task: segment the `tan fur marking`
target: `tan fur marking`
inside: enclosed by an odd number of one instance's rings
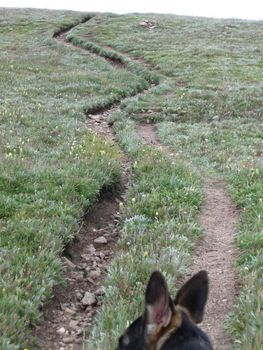
[[[174,308],[180,312],[184,312],[188,317],[194,324],[196,323],[191,316],[190,312],[185,308],[179,305],[175,305],[177,306]]]
[[[171,334],[174,332],[181,326],[182,322],[182,318],[180,310],[179,312],[176,311],[171,320],[171,322],[165,330],[164,334],[158,339],[156,346],[156,350],[160,350],[162,346],[163,346],[167,339],[169,339]]]
[[[180,310],[176,310],[172,317],[170,322],[167,327],[158,326],[153,334],[149,335],[147,339],[147,344],[149,348],[149,350],[160,350],[163,345],[170,336],[176,329],[180,327],[182,323],[182,319],[181,310],[179,309]]]

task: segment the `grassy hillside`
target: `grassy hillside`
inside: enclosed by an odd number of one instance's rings
[[[73,30],[71,36],[79,40],[94,41],[99,45],[107,47],[139,60],[161,75],[161,84],[149,94],[123,102],[122,108],[128,116],[138,122],[156,122],[160,139],[173,148],[176,160],[186,159],[208,170],[225,177],[229,185],[229,190],[240,209],[241,217],[236,240],[241,253],[237,263],[240,275],[241,291],[234,312],[227,325],[232,335],[233,347],[239,349],[260,349],[262,345],[263,324],[262,265],[263,257],[262,232],[263,166],[263,94],[262,73],[263,63],[262,54],[263,50],[262,33],[263,23],[233,20],[216,20],[157,15],[126,15],[113,18],[105,16],[97,17]],[[139,25],[146,18],[154,23],[156,28],[150,29]]]
[[[239,267],[241,291],[234,314],[228,324],[235,349],[261,349],[263,326],[262,266],[263,250],[262,238],[263,160],[262,106],[263,96],[262,72],[263,64],[262,22],[198,19],[159,15],[133,15],[117,16],[102,14],[74,28],[66,37],[72,42],[104,57],[116,57],[126,65],[123,69],[117,69],[104,59],[89,53],[67,47],[51,38],[56,31],[81,22],[88,14],[57,11],[0,9],[0,62],[1,66],[0,87],[0,181],[0,344],[4,350],[19,349],[28,345],[28,326],[39,318],[38,305],[49,296],[54,285],[63,278],[59,254],[78,229],[79,221],[84,210],[92,205],[102,187],[113,187],[120,179],[120,164],[121,152],[117,146],[96,136],[85,128],[85,112],[121,101],[121,112],[111,117],[120,143],[132,161],[133,181],[128,192],[127,208],[122,211],[119,253],[110,270],[106,284],[107,292],[103,307],[88,344],[93,344],[93,349],[112,349],[121,330],[139,309],[142,302],[142,286],[157,260],[171,285],[190,263],[190,255],[193,243],[200,233],[194,219],[202,200],[200,181],[189,167],[190,162],[224,177],[242,214],[236,241],[240,250]],[[165,158],[160,150],[154,150],[142,144],[136,133],[135,122],[155,122],[161,140],[174,148],[173,159]],[[161,83],[146,94],[127,98],[148,87],[157,79]],[[157,24],[153,30],[138,25],[145,17]]]
[[[81,21],[85,15],[79,13],[2,9],[0,13],[0,63],[1,67],[0,86],[0,159],[0,269],[1,273],[0,304],[0,329],[2,349],[20,349],[27,339],[28,325],[36,320],[39,316],[38,306],[50,293],[54,284],[58,283],[63,276],[61,263],[58,257],[64,246],[77,232],[82,212],[93,204],[102,187],[112,188],[120,179],[120,152],[117,146],[96,136],[85,128],[85,116],[83,112],[102,104],[104,100],[113,101],[140,90],[149,84],[142,78],[134,76],[126,70],[118,72],[106,61],[90,54],[76,51],[54,41],[52,34],[59,29]]]

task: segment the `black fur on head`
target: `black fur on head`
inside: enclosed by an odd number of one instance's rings
[[[119,339],[117,350],[201,350],[212,350],[212,346],[208,336],[195,325],[202,321],[205,307],[208,295],[208,276],[206,271],[201,271],[196,274],[181,287],[176,296],[173,302],[169,294],[167,284],[164,277],[159,271],[154,271],[151,276],[148,283],[145,294],[145,309],[143,314],[130,325]]]

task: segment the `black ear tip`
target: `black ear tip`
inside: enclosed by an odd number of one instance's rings
[[[202,270],[200,271],[196,274],[203,278],[206,279],[204,278],[208,279],[208,273],[206,270]]]
[[[168,292],[166,281],[163,275],[160,271],[155,271],[151,274],[146,290],[146,303],[152,303],[158,298],[163,295],[166,295]]]
[[[154,271],[151,275],[148,283],[148,287],[154,288],[162,286],[166,286],[166,283],[165,279],[163,275],[160,271]]]
[[[160,271],[157,270],[153,272],[152,273],[150,277],[150,280],[149,281],[155,280],[164,281],[165,279],[163,275]]]
[[[209,280],[208,273],[206,270],[202,270],[200,271],[193,276],[194,279],[198,279],[199,280],[205,284],[208,284]]]

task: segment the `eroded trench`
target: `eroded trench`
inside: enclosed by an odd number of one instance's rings
[[[66,247],[63,261],[65,266],[66,286],[54,288],[53,298],[43,306],[44,320],[34,328],[33,333],[37,341],[37,348],[49,350],[81,350],[85,333],[93,323],[94,318],[100,307],[100,296],[104,295],[103,284],[108,268],[114,255],[115,247],[118,236],[117,218],[119,203],[125,201],[125,193],[129,178],[129,161],[123,154],[122,165],[122,181],[113,193],[103,189],[94,207],[84,215],[80,230],[72,242]],[[232,310],[237,288],[234,264],[236,253],[234,241],[234,234],[238,216],[237,210],[225,190],[223,182],[210,178],[204,178],[204,186],[205,200],[198,219],[204,231],[204,237],[197,246],[193,258],[193,264],[189,271],[189,276],[198,270],[205,269],[209,271],[210,281],[210,295],[202,328],[209,334],[217,350],[229,350],[229,339],[223,328],[223,323],[228,313]],[[119,102],[109,106],[88,111],[86,126],[102,136],[115,141],[115,137],[107,121],[110,115],[118,109]],[[138,133],[146,143],[154,147],[162,147],[165,154],[170,154],[169,147],[162,145],[157,137],[153,126],[140,124],[137,129]],[[67,42],[64,38],[72,26],[55,34],[53,38],[74,49],[86,51],[86,50]],[[118,69],[126,68],[119,62],[110,59],[111,63]]]
[[[50,350],[82,350],[85,334],[93,323],[94,318],[100,307],[100,297],[104,295],[103,283],[109,266],[114,255],[116,243],[118,236],[118,215],[119,203],[125,201],[125,193],[129,182],[130,164],[127,156],[123,154],[121,163],[122,173],[122,180],[112,192],[107,189],[102,189],[95,205],[84,215],[79,231],[71,243],[66,246],[62,259],[65,269],[65,285],[53,288],[53,298],[42,306],[43,319],[32,331],[36,348]],[[86,127],[102,137],[116,142],[115,137],[108,123],[108,119],[112,113],[116,112],[121,100],[102,107],[98,106],[86,112]],[[74,26],[70,26],[54,34],[54,39],[75,50],[89,51],[66,41],[66,35]],[[104,58],[117,69],[125,69],[125,64],[114,58]],[[90,17],[81,21],[81,23],[88,21]],[[151,84],[149,89],[155,85]]]

